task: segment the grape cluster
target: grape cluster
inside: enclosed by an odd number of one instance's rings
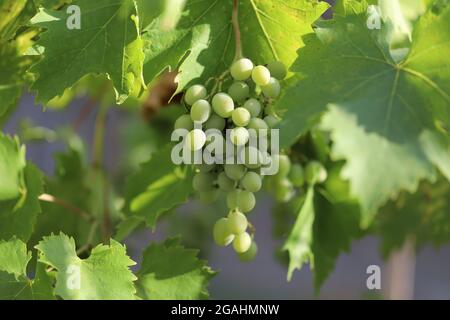
[[[297,189],[301,188],[305,185],[312,185],[324,182],[327,178],[327,172],[323,165],[319,162],[314,160],[307,163],[305,168],[299,163],[292,163],[290,158],[286,155],[279,155],[279,169],[276,174],[268,177],[265,182],[265,189],[273,195],[277,202],[284,203],[289,202],[294,197]]]
[[[215,223],[213,230],[213,236],[216,243],[221,246],[232,245],[242,261],[251,261],[256,254],[257,247],[253,239],[254,235],[254,229],[248,220],[246,215],[255,207],[256,201],[254,193],[258,192],[262,187],[263,179],[260,168],[275,160],[279,161],[284,158],[277,154],[271,154],[267,152],[260,152],[248,144],[253,132],[267,131],[277,125],[279,119],[273,110],[272,105],[273,100],[279,96],[281,90],[280,81],[286,77],[287,71],[285,66],[279,61],[272,62],[265,66],[261,65],[255,66],[251,60],[243,58],[233,62],[228,74],[229,84],[227,92],[218,92],[214,89],[209,95],[205,85],[193,85],[185,92],[184,101],[188,107],[189,113],[181,116],[175,122],[175,129],[184,129],[188,131],[184,139],[187,148],[194,152],[207,147],[211,140],[206,131],[210,129],[218,129],[224,137],[229,129],[229,141],[244,154],[243,158],[248,160],[250,153],[256,151],[256,162],[245,161],[241,163],[205,164],[195,165],[196,171],[193,181],[193,188],[199,195],[200,199],[209,202],[215,201],[219,195],[220,191],[225,192],[227,205],[230,211],[227,216],[220,219]],[[267,139],[270,145],[270,132]]]

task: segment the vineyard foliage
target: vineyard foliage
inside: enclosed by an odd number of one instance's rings
[[[217,273],[203,259],[209,251],[202,246],[212,238],[213,221],[206,216],[224,210],[222,200],[196,211],[196,220],[177,229],[196,228],[194,240],[182,236],[151,243],[143,250],[138,268],[123,242],[127,237],[142,228],[157,229],[163,219],[173,226],[177,225],[177,208],[197,196],[192,185],[195,173],[191,166],[173,164],[170,134],[175,121],[185,110],[178,98],[193,84],[204,84],[211,93],[217,88],[240,52],[257,66],[280,60],[289,70],[279,98],[270,101],[272,110],[277,116],[282,150],[296,164],[320,163],[326,170],[326,179],[299,186],[288,201],[273,201],[274,236],[283,240],[281,261],[287,261],[287,279],[292,280],[296,270],[309,263],[317,292],[332,272],[339,254],[350,250],[353,241],[374,234],[381,239],[380,252],[385,258],[408,241],[413,241],[418,249],[427,244],[438,246],[450,242],[450,0],[338,0],[332,9],[328,3],[315,0],[178,0],[0,0],[0,127],[4,127],[15,112],[23,95],[31,94],[43,112],[59,112],[81,97],[96,108],[97,120],[90,154],[76,132],[77,125],[51,129],[24,123],[17,132],[0,132],[0,299],[204,299],[209,297],[208,284]],[[110,108],[120,109],[132,119],[125,135],[128,143],[123,152],[119,177],[114,177],[104,164],[104,120]],[[167,72],[176,73],[176,89],[169,94],[173,106],[163,109],[150,126],[140,124],[140,108]],[[37,141],[63,143],[65,150],[54,155],[54,174],[44,174],[30,159],[26,146]],[[373,28],[368,23],[374,4],[378,9],[380,26]],[[151,134],[151,139],[138,138],[139,130]],[[77,10],[80,14],[79,29],[75,27]],[[199,245],[201,251],[188,248],[193,243]],[[139,147],[145,156],[135,155]],[[78,287],[74,271],[82,282]]]

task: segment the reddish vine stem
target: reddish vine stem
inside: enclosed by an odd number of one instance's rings
[[[38,198],[39,200],[44,202],[53,203],[62,207],[68,210],[68,211],[77,215],[84,220],[90,222],[94,221],[94,218],[88,213],[81,209],[62,199],[56,197],[52,195],[44,193],[45,194],[41,194]]]
[[[241,33],[239,24],[238,15],[239,0],[233,0],[233,4],[232,23],[233,27],[235,36],[235,61],[242,58],[242,50],[241,37]]]

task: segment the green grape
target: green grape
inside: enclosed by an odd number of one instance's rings
[[[260,175],[255,172],[247,172],[244,176],[241,181],[241,184],[246,190],[254,193],[259,191],[261,189],[262,185],[262,180]]]
[[[190,130],[194,129],[194,124],[190,116],[191,115],[184,114],[186,115],[182,115],[175,121],[174,128],[175,129],[185,129],[189,131],[192,131]]]
[[[270,104],[266,106],[264,110],[264,114],[268,116],[272,116],[277,117],[276,112],[274,109],[274,105],[272,104]]]
[[[262,107],[261,106],[260,102],[257,99],[251,98],[244,103],[243,108],[247,109],[249,111],[252,118],[258,117],[261,112]]]
[[[214,113],[213,112],[209,118],[203,125],[205,130],[212,129],[216,129],[221,131],[224,130],[226,123],[225,119],[221,117]]]
[[[231,179],[227,176],[225,172],[221,172],[218,176],[218,185],[220,189],[226,192],[228,192],[234,190],[235,186],[235,181]]]
[[[286,177],[289,173],[291,166],[291,162],[288,156],[284,155],[273,155],[272,157],[272,161],[274,161],[279,164],[277,165],[279,166],[278,171],[276,175],[278,177]]]
[[[299,164],[293,164],[290,170],[289,177],[289,179],[295,187],[302,187],[305,182],[305,176],[303,167]]]
[[[252,146],[246,146],[245,148],[240,150],[239,153],[239,158],[240,162],[244,164],[247,167],[251,169],[255,169],[260,167],[262,165],[263,161],[263,156],[262,154],[256,147]]]
[[[281,180],[276,181],[276,184],[274,188],[275,193],[275,197],[278,202],[284,203],[290,201],[294,195],[294,191],[292,183],[286,178],[282,178]]]
[[[213,188],[214,180],[213,175],[210,173],[198,173],[194,176],[193,181],[193,189],[199,192],[208,191],[212,189]]]
[[[327,178],[327,172],[323,165],[320,162],[316,161],[312,161],[306,166],[305,171],[305,176],[306,182],[310,185],[317,183],[323,183]]]
[[[185,143],[186,143],[188,149],[195,151],[200,149],[205,145],[206,141],[206,136],[204,132],[202,130],[198,129],[194,129],[188,133],[185,139]]]
[[[236,108],[232,113],[232,119],[235,125],[239,127],[243,127],[247,125],[249,122],[251,117],[250,112],[246,109],[242,107],[238,107],[240,108]]]
[[[219,189],[215,188],[213,188],[207,191],[203,191],[199,193],[199,198],[201,203],[206,204],[210,204],[216,201],[218,201],[217,200],[219,196]]]
[[[227,205],[230,210],[234,210],[237,209],[245,213],[250,211],[255,207],[256,201],[254,194],[248,191],[246,191],[237,189],[228,193],[227,198]]]
[[[225,164],[224,167],[225,174],[231,179],[237,181],[241,179],[244,175],[246,171],[246,167],[240,164]]]
[[[207,91],[205,87],[201,85],[194,85],[188,89],[185,94],[184,98],[185,102],[189,105],[193,105],[197,100],[204,99],[207,95]]]
[[[245,232],[235,236],[235,238],[233,241],[233,246],[234,250],[238,253],[243,253],[249,250],[251,246],[252,240],[250,235],[246,232]]]
[[[211,107],[208,101],[204,100],[197,100],[192,106],[190,112],[191,117],[192,121],[197,122],[203,123],[207,121],[210,116],[211,112]]]
[[[203,164],[199,164],[195,165],[195,167],[199,172],[204,173],[212,171],[215,167],[215,164],[211,164],[201,163]]]
[[[232,143],[237,146],[241,146],[246,144],[248,142],[249,138],[249,133],[247,129],[243,127],[235,127],[237,128],[233,128],[230,132],[230,138]]]
[[[261,87],[266,85],[269,84],[271,78],[270,71],[264,66],[260,65],[255,67],[252,71],[252,78],[255,83]]]
[[[280,83],[274,78],[270,78],[269,82],[265,85],[261,86],[261,89],[264,95],[269,98],[276,98],[280,95],[281,89]]]
[[[239,81],[235,82],[229,87],[228,92],[232,99],[237,102],[241,102],[245,100],[249,95],[250,91],[249,86],[244,82]]]
[[[252,118],[247,126],[248,129],[253,129],[257,131],[266,129],[265,130],[269,129],[269,128],[266,122],[263,120],[259,118]]]
[[[246,230],[248,226],[248,221],[245,215],[242,213],[236,210],[229,212],[228,219],[228,221],[230,230],[233,234],[238,235],[246,231]]]
[[[273,77],[279,80],[284,80],[287,74],[287,70],[286,67],[282,62],[278,61],[271,61],[267,66],[270,72]]]
[[[230,72],[232,76],[235,80],[242,81],[246,80],[251,76],[252,72],[254,66],[251,60],[244,58],[238,60],[233,63],[230,69]]]
[[[235,237],[231,232],[229,226],[228,219],[226,218],[220,218],[215,224],[213,228],[213,238],[217,245],[222,246],[226,246],[230,244],[234,239]]]
[[[232,99],[228,94],[224,93],[218,93],[213,97],[212,101],[212,105],[214,110],[217,114],[223,118],[228,118],[232,115],[231,114],[234,109],[234,103]]]
[[[275,117],[271,115],[269,115],[265,117],[264,120],[270,128],[272,128],[276,127],[276,126],[279,122],[279,120]]]
[[[252,241],[250,248],[246,251],[238,254],[240,261],[244,262],[248,262],[253,261],[257,254],[258,249],[256,244],[255,241]]]

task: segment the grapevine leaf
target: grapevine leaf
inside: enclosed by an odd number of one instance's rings
[[[35,248],[40,252],[39,261],[57,269],[55,293],[64,299],[92,299],[96,300],[105,299],[124,299],[128,300],[135,299],[135,290],[133,282],[136,278],[130,270],[129,267],[135,264],[126,254],[126,248],[112,239],[110,246],[104,245],[99,245],[93,249],[90,256],[86,259],[80,259],[76,253],[74,239],[62,234],[54,235],[44,238]],[[71,282],[73,277],[80,280],[78,287],[76,279],[74,283]]]
[[[68,28],[67,24],[70,16],[66,11],[55,11],[43,9],[32,19],[33,25],[46,29],[36,44],[45,48],[43,59],[31,68],[31,72],[40,75],[31,88],[38,92],[37,101],[45,103],[57,96],[62,96],[65,89],[71,87],[86,74],[105,74],[111,79],[115,89],[117,102],[122,103],[133,89],[136,82],[142,82],[142,44],[136,24],[134,2],[130,0],[116,0],[112,2],[108,0],[77,0],[72,3],[81,9],[81,29]]]
[[[192,171],[188,167],[182,168],[174,164],[171,158],[171,153],[172,147],[170,144],[154,154],[150,161],[142,165],[139,171],[130,178],[127,183],[125,195],[126,204],[125,209],[128,215],[138,217],[145,221],[148,226],[154,228],[160,215],[178,205],[185,202],[192,193]]]
[[[31,164],[27,164],[24,170],[25,191],[23,198],[19,200],[19,205],[17,200],[1,201],[0,204],[0,239],[7,240],[14,236],[15,236],[23,241],[28,241],[34,231],[39,216],[41,212],[41,208],[38,197],[43,193],[43,177],[41,171]]]
[[[36,13],[36,8],[32,0],[0,0],[0,39],[7,40],[13,38],[18,28],[28,23],[29,19]]]
[[[283,248],[289,252],[289,261],[288,279],[292,278],[293,271],[300,268],[305,263],[309,262],[314,274],[314,284],[317,292],[333,270],[339,254],[350,249],[351,240],[361,237],[362,233],[359,227],[360,211],[358,203],[353,199],[349,197],[349,185],[339,177],[341,165],[336,165],[329,169],[329,177],[325,185],[314,188],[310,186],[293,228]]]
[[[93,219],[93,202],[99,203],[93,192],[93,179],[89,179],[87,169],[82,159],[82,152],[71,147],[70,150],[64,153],[59,153],[55,155],[55,173],[53,177],[46,178],[46,192],[67,204],[78,208],[77,212],[70,211],[64,206],[53,203],[46,202],[42,202],[42,214],[40,214],[32,237],[29,242],[32,244],[36,244],[45,236],[52,233],[58,233],[62,232],[77,239],[81,243],[88,241]],[[100,240],[100,236],[97,233],[89,242],[96,244]]]
[[[411,49],[405,61],[396,64],[389,55],[389,46],[386,27],[379,30],[369,30],[366,25],[365,9],[345,17],[337,15],[334,20],[324,23],[316,30],[316,35],[305,36],[306,47],[299,51],[300,57],[293,68],[300,80],[286,92],[278,107],[287,111],[280,127],[282,144],[290,145],[324,115],[321,128],[331,132],[333,142],[332,155],[335,160],[347,160],[341,176],[351,182],[351,192],[360,202],[364,213],[362,224],[367,226],[380,206],[401,190],[415,191],[421,178],[434,179],[435,173],[433,164],[425,153],[423,132],[436,133],[435,120],[440,120],[446,127],[450,122],[448,108],[450,101],[450,65],[441,52],[450,52],[450,5],[442,5],[439,10],[430,10],[423,16],[414,29]]]
[[[33,60],[29,57],[21,55],[16,43],[17,42],[5,42],[0,39],[0,70],[2,70],[0,74],[0,120],[9,112],[11,108],[15,106],[22,92],[22,90],[25,81],[24,76],[26,69],[29,67]]]
[[[179,67],[178,92],[182,91],[187,85],[195,81],[200,82],[205,81],[211,77],[220,74],[230,66],[234,56],[234,48],[233,31],[231,22],[232,8],[232,1],[201,1],[187,0],[183,13],[176,29],[169,31],[161,27],[161,20],[164,16],[160,16],[148,25],[144,26],[143,35],[145,56],[144,77],[147,82],[151,81],[166,68],[173,69]],[[243,53],[257,63],[262,64],[275,59],[283,61],[289,67],[295,59],[295,51],[303,44],[300,36],[312,32],[311,24],[329,7],[326,3],[307,0],[252,0],[239,2],[239,12],[240,28],[242,32]]]
[[[397,201],[390,203],[382,209],[380,215],[375,224],[374,230],[381,237],[382,241],[380,246],[382,255],[387,258],[392,252],[401,248],[408,239],[413,240],[418,249],[430,244],[437,247],[446,244],[450,242],[449,232],[450,228],[450,186],[446,180],[442,178],[435,184],[431,184],[426,182],[422,183],[418,191],[414,194],[410,194],[402,193]]]
[[[210,280],[215,274],[205,263],[197,258],[198,250],[186,249],[180,244],[179,239],[170,239],[161,244],[151,244],[144,252],[142,265],[137,275],[139,279],[136,284],[138,291],[138,295],[142,298],[146,299],[161,300],[159,299],[170,300],[205,299],[209,296],[206,288]]]
[[[0,241],[0,299],[15,300],[26,300],[53,299],[52,279],[38,262],[38,266],[35,279],[31,280],[27,277],[26,272],[27,266],[31,258],[31,252],[27,252],[26,244],[16,238],[12,238],[8,241]]]
[[[311,248],[313,240],[313,227],[315,214],[314,207],[314,189],[309,187],[305,200],[300,209],[297,219],[289,236],[283,248],[285,250],[289,252],[289,257],[288,280],[291,281],[293,273],[295,269],[301,269],[303,264],[309,261],[313,262],[313,253]],[[310,268],[313,268],[312,263]]]
[[[17,198],[23,191],[23,171],[26,165],[25,156],[25,147],[21,146],[17,138],[12,138],[1,133],[0,134],[0,175],[1,179],[0,188],[0,200],[8,200]]]

